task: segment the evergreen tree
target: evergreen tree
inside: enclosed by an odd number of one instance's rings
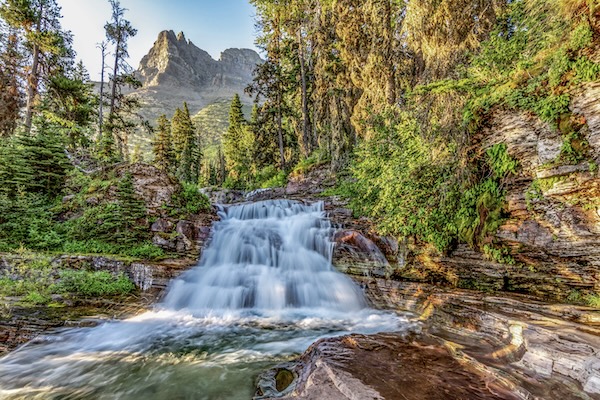
[[[20,42],[18,33],[15,29],[9,27],[0,21],[0,136],[11,136],[15,131],[19,117],[20,109],[23,105],[23,93],[19,83],[19,78],[22,72],[22,64],[24,56],[19,48]]]
[[[94,105],[93,88],[83,64],[80,62],[68,76],[59,74],[50,78],[48,84],[48,92],[42,106],[45,117],[63,133],[70,151],[80,147],[89,147],[89,130],[92,120]]]
[[[154,163],[161,171],[170,171],[173,161],[173,153],[171,141],[171,132],[170,123],[165,114],[162,114],[157,121],[157,131],[153,145]]]
[[[13,196],[20,192],[39,193],[51,197],[57,196],[60,192],[65,181],[67,172],[72,166],[65,154],[60,135],[47,127],[43,122],[38,122],[40,128],[36,135],[21,134],[14,136],[0,144],[0,191],[4,192],[9,196]]]
[[[183,182],[194,183],[198,183],[200,171],[201,159],[199,137],[190,116],[187,104],[184,101],[183,109],[177,109],[171,121],[171,135],[173,144],[173,148],[177,164],[176,175]]]
[[[62,31],[59,21],[60,15],[60,9],[55,0],[6,0],[0,7],[0,15],[11,28],[24,33],[25,41],[25,47],[28,51],[29,65],[26,76],[26,89],[27,99],[25,113],[25,130],[30,133],[35,109],[39,101],[40,90],[44,80],[61,69],[61,59],[67,59],[72,58],[73,52],[70,47],[71,36]]]
[[[33,172],[30,183],[27,188],[30,191],[40,192],[53,197],[60,193],[65,181],[67,171],[72,167],[64,151],[64,144],[59,134],[49,127],[45,120],[37,122],[38,130],[37,134],[32,136],[27,135],[17,136],[17,139],[22,149],[22,157],[27,164],[32,168]]]
[[[136,195],[133,182],[133,176],[129,173],[125,173],[119,183],[117,189],[117,196],[119,208],[118,211],[118,218],[120,225],[116,233],[117,239],[124,244],[134,244],[147,239],[147,232],[146,209],[143,201]]]
[[[128,159],[128,137],[136,125],[131,119],[133,111],[139,107],[139,103],[136,99],[128,98],[122,94],[122,86],[128,86],[136,88],[141,86],[140,82],[133,76],[132,69],[126,61],[129,56],[127,42],[131,38],[137,34],[137,30],[131,26],[131,22],[124,18],[125,9],[120,5],[120,0],[108,0],[112,8],[112,20],[104,25],[107,41],[114,45],[114,60],[111,78],[111,88],[109,96],[109,110],[108,121],[104,126],[104,130],[101,134],[99,141],[106,144],[113,142],[116,146],[116,151],[120,159]],[[107,154],[108,147],[104,144],[100,150]],[[109,135],[113,138],[103,138]]]

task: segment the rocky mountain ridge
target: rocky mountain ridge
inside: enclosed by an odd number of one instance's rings
[[[219,60],[215,60],[205,51],[196,46],[192,41],[186,39],[183,31],[176,35],[173,30],[161,32],[147,55],[142,58],[136,74],[145,88],[160,86],[200,91],[207,88],[243,89],[252,79],[252,73],[257,64],[262,62],[261,58],[254,50],[233,48],[223,51]]]
[[[210,120],[200,126],[201,134],[208,138],[219,138],[227,128],[227,119],[222,118],[223,109],[228,111],[229,103],[235,93],[239,94],[243,103],[248,106],[254,102],[252,98],[244,94],[244,90],[252,81],[253,72],[257,65],[263,62],[259,54],[251,49],[232,48],[224,50],[218,60],[213,59],[210,54],[186,38],[183,32],[176,34],[171,30],[160,32],[153,46],[142,59],[135,75],[142,82],[142,87],[129,93],[139,99],[141,104],[140,115],[154,125],[159,116],[165,114],[169,119],[173,115],[176,109],[186,102],[191,114],[195,115],[204,110],[203,120]],[[152,138],[141,131],[131,141],[132,148],[139,144],[145,153],[150,152]],[[212,110],[206,108],[215,105]]]

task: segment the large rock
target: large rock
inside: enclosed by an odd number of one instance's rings
[[[448,289],[428,285],[377,279],[361,279],[360,281],[372,303],[382,308],[416,313],[425,331],[450,342],[474,360],[501,370],[502,374],[531,393],[534,398],[555,399],[578,398],[600,398],[600,333],[600,310],[583,307],[541,303],[522,296],[498,296],[471,291]],[[553,393],[546,392],[550,386]]]
[[[479,364],[458,359],[450,348],[444,346],[443,341],[427,335],[407,335],[389,333],[369,336],[353,335],[321,340],[312,345],[297,361],[281,365],[261,376],[258,382],[257,399],[328,399],[332,400],[365,399],[381,400],[386,399],[424,400],[477,399],[521,399],[519,395],[511,390],[508,382],[492,373]],[[277,384],[276,378],[282,371],[286,371],[295,378],[288,386]]]
[[[346,273],[357,275],[384,277],[390,277],[393,271],[386,257],[374,242],[359,232],[354,230],[338,230],[334,236],[334,241],[335,245],[333,257],[333,262],[337,269]]]
[[[115,170],[120,177],[129,172],[132,176],[135,193],[142,198],[150,215],[160,215],[162,211],[162,206],[171,204],[173,194],[182,189],[181,185],[166,173],[151,165],[143,163],[135,163],[137,164],[125,165]]]

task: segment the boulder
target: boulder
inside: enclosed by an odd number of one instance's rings
[[[158,232],[167,233],[172,231],[174,226],[172,222],[164,218],[158,218],[151,226],[151,231],[154,232]]]

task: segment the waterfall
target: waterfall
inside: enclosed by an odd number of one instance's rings
[[[160,400],[168,398],[247,399],[252,397],[254,379],[261,371],[302,352],[317,339],[355,332],[364,334],[409,329],[407,319],[396,314],[381,312],[367,308],[361,291],[348,277],[335,271],[331,263],[333,244],[331,240],[333,230],[325,215],[323,203],[308,204],[284,200],[220,207],[221,220],[215,223],[211,239],[198,265],[171,282],[165,299],[153,310],[126,320],[108,322],[92,328],[64,329],[39,338],[0,359],[0,398],[12,400],[27,398],[112,399],[132,399]]]
[[[342,311],[358,310],[366,306],[362,293],[348,277],[334,270],[331,263],[333,244],[331,240],[333,230],[330,223],[325,217],[323,202],[307,205],[300,202],[284,200],[271,200],[261,202],[225,207],[221,207],[219,213],[221,220],[215,224],[212,238],[198,266],[174,281],[164,301],[164,307],[172,309],[188,309],[198,314],[210,310],[237,309],[277,310],[308,308]]]

